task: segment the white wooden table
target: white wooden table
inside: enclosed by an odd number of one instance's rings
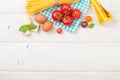
[[[0,57],[0,80],[41,80],[39,79],[46,80],[87,80],[91,79],[98,80],[119,80],[120,78],[120,8],[119,10],[120,5],[120,1],[118,0],[99,0],[105,8],[109,11],[114,15],[114,19],[109,23],[102,26],[99,25],[95,16],[94,12],[92,8],[88,11],[88,15],[92,15],[95,23],[96,23],[96,25],[94,29],[84,29],[80,27],[77,31],[76,33],[72,34],[69,33],[64,31],[63,35],[58,35],[53,29],[53,31],[49,33],[45,33],[41,31],[40,32],[39,34],[34,34],[30,37],[25,37],[18,31],[19,27],[22,23],[22,22],[26,17],[27,16],[25,12],[25,0],[1,0],[0,3]]]

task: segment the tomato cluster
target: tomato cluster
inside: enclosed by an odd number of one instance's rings
[[[76,19],[80,18],[82,13],[81,12],[79,9],[76,9],[72,10],[72,8],[70,4],[64,4],[62,5],[60,10],[56,10],[52,12],[52,16],[53,20],[60,22],[61,22],[66,26],[70,26],[73,22],[74,19]]]

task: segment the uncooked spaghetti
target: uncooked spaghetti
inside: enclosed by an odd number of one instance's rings
[[[26,7],[28,15],[32,15],[36,14],[36,13],[41,11],[42,10],[52,7],[55,5],[58,5],[66,3],[76,3],[79,1],[77,0],[26,0],[27,2]]]

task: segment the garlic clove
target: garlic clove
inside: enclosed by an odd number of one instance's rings
[[[31,24],[32,23],[32,19],[29,17],[27,18],[26,19],[23,23],[24,24]]]
[[[26,37],[31,35],[31,31],[27,30],[28,31],[24,32],[24,34]]]
[[[35,31],[37,34],[40,30],[40,25],[36,27],[38,28],[35,29]]]
[[[38,33],[40,30],[40,25],[39,24],[35,24],[37,25],[36,29],[30,30],[33,32],[34,32]]]

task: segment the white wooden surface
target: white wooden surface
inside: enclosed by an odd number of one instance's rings
[[[81,79],[86,80],[91,79],[106,80],[119,80],[120,78],[120,24],[120,1],[118,0],[99,0],[105,8],[109,11],[114,15],[114,19],[109,23],[102,26],[98,25],[97,23],[95,15],[91,7],[89,11],[88,10],[88,15],[92,15],[96,24],[96,25],[94,29],[84,29],[80,27],[77,31],[76,33],[72,34],[65,32],[61,35],[56,34],[55,30],[49,33],[45,33],[41,31],[39,34],[34,34],[30,37],[26,38],[18,31],[19,27],[22,23],[22,22],[27,16],[25,13],[25,1],[23,0],[1,0],[0,3],[0,57],[0,80],[34,80],[32,79],[41,80],[39,79],[47,80],[51,79],[52,80],[56,79],[61,80],[67,79],[68,80]],[[25,47],[28,46],[28,48]],[[9,30],[8,28],[9,25]]]

